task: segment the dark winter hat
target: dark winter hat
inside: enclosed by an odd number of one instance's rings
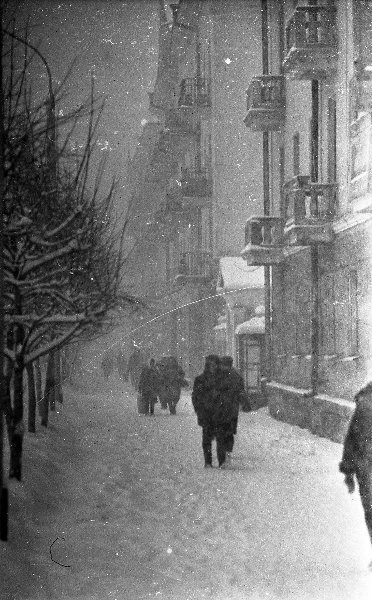
[[[363,396],[372,393],[372,382],[369,382],[361,388],[357,393],[354,398],[356,402],[361,396]]]
[[[220,360],[221,365],[225,365],[231,367],[232,367],[233,363],[233,358],[230,356],[222,356]]]
[[[216,363],[218,366],[220,362],[220,359],[218,355],[210,354],[211,355],[207,355],[205,359],[205,364],[212,363]]]

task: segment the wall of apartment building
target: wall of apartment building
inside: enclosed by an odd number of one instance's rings
[[[372,279],[370,257],[372,245],[372,234],[371,220],[338,234],[334,242],[320,247],[319,255],[320,321],[319,393],[349,399],[364,382],[372,376],[372,309],[371,287]],[[273,268],[273,282],[275,293],[273,297],[273,352],[274,356],[273,379],[283,384],[309,390],[311,386],[310,304],[311,294],[309,248],[294,252],[282,265]]]
[[[319,393],[349,398],[368,376],[371,356],[370,339],[371,327],[368,315],[371,304],[370,291],[370,273],[371,223],[367,222],[344,229],[337,234],[333,243],[319,246],[320,339]],[[308,390],[311,384],[310,335],[310,309],[311,289],[309,248],[293,250],[281,265],[273,268],[273,379],[284,384]],[[351,2],[339,2],[337,20],[340,49],[337,75],[320,84],[319,182],[333,181],[335,172],[339,188],[338,221],[342,222],[352,211],[348,189],[349,157],[350,94],[349,82],[353,74],[353,65],[351,13]],[[297,174],[310,175],[310,145],[311,83],[287,79],[286,90],[286,121],[284,138],[285,160],[285,181]],[[333,130],[333,110],[336,114],[336,140],[332,140]],[[332,152],[336,143],[336,166],[332,168]],[[287,18],[293,10],[292,3],[286,3]]]
[[[305,389],[311,388],[310,303],[310,253],[308,247],[291,253],[284,262],[272,268],[273,294],[272,312],[273,316],[273,360],[272,379],[284,384]]]
[[[212,121],[211,125],[212,141],[213,197],[213,221],[214,247],[216,255],[239,255],[244,243],[244,225],[248,215],[262,212],[262,134],[248,131],[243,122],[245,114],[245,91],[253,75],[261,72],[261,39],[260,4],[259,0],[251,1],[237,0],[233,2],[222,1],[209,3],[212,26],[212,42],[211,46],[212,66]]]
[[[339,397],[351,398],[357,389],[372,375],[371,364],[372,351],[371,342],[371,267],[370,256],[372,237],[372,221],[368,220],[363,224],[347,229],[337,235],[334,243],[328,247],[320,247],[320,273],[321,307],[323,314],[321,335],[320,392]]]

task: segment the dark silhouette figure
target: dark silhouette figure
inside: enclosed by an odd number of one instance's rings
[[[214,422],[217,447],[217,455],[220,468],[224,468],[226,464],[229,465],[234,444],[234,439],[237,429],[240,402],[244,389],[244,384],[243,379],[237,371],[232,366],[232,358],[228,356],[220,358],[220,370],[218,380],[218,395],[216,409],[214,416]]]
[[[345,482],[350,493],[353,493],[355,489],[355,477],[358,483],[360,497],[364,512],[365,520],[372,545],[372,382],[370,382],[359,391],[354,397],[356,405],[344,442],[342,459],[339,465],[339,469],[345,476]],[[372,567],[372,561],[369,566]]]
[[[198,424],[202,429],[202,446],[206,468],[212,467],[212,442],[215,436],[215,429],[214,418],[218,394],[219,358],[217,355],[208,355],[205,360],[205,364],[203,373],[195,378],[192,393],[192,403],[197,416]]]
[[[128,369],[127,371],[131,384],[135,391],[138,391],[139,381],[142,370],[146,363],[145,355],[139,347],[135,347],[134,351],[130,356],[128,360]]]
[[[141,408],[140,413],[154,415],[154,406],[157,402],[158,393],[159,395],[160,381],[159,374],[155,366],[155,360],[151,359],[149,365],[145,365],[142,370],[139,381],[140,406]]]
[[[188,383],[185,378],[185,374],[175,357],[169,356],[171,357],[163,357],[157,364],[160,379],[159,398],[162,409],[169,407],[170,414],[175,415],[176,413],[176,406],[179,401],[182,387],[187,387]]]

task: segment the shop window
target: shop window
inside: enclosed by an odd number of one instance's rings
[[[321,293],[320,338],[321,353],[324,355],[337,355],[346,357],[358,355],[358,283],[356,270],[345,269],[341,269],[333,273],[325,275],[320,279]]]
[[[310,295],[309,286],[303,281],[301,284],[297,286],[295,293],[295,309],[296,313],[295,324],[295,354],[303,356],[310,353],[310,334],[311,328],[310,305]]]
[[[261,346],[262,342],[258,339],[248,337],[248,336],[243,335],[239,337],[239,368],[244,380],[246,390],[253,390],[258,391],[261,387]]]
[[[320,279],[320,325],[319,329],[320,345],[321,354],[326,355],[336,355],[335,324],[336,326],[336,309],[334,283],[334,274],[324,274]]]

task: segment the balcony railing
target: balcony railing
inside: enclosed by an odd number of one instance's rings
[[[212,181],[207,169],[194,170],[190,169],[184,169],[182,174],[181,185],[182,195],[186,197],[197,198],[204,198],[212,196]]]
[[[246,92],[247,98],[247,114],[244,120],[245,125],[253,130],[258,131],[278,130],[284,122],[285,116],[285,106],[284,79],[282,76],[260,75],[253,78]]]
[[[181,254],[179,265],[177,269],[175,281],[178,283],[184,283],[188,282],[193,283],[206,283],[212,279],[214,274],[212,254],[204,251],[189,251]]]
[[[246,260],[248,265],[256,266],[277,264],[281,262],[283,258],[283,221],[280,217],[264,216],[253,216],[247,220],[245,231],[245,247],[240,255]]]
[[[286,27],[286,54],[283,64],[284,74],[294,78],[303,79],[320,79],[324,78],[337,68],[337,41],[335,8],[327,6],[304,6],[296,8]]]
[[[197,77],[190,77],[188,78],[182,79],[180,86],[180,93],[178,103],[178,108],[194,108],[203,108],[211,106],[211,97],[210,82],[207,78]]]
[[[306,246],[312,244],[332,242],[334,236],[333,227],[333,222],[336,213],[337,197],[337,183],[326,183],[311,182],[309,176],[296,176],[284,185],[284,191],[286,222],[284,229],[284,238],[292,245]]]

